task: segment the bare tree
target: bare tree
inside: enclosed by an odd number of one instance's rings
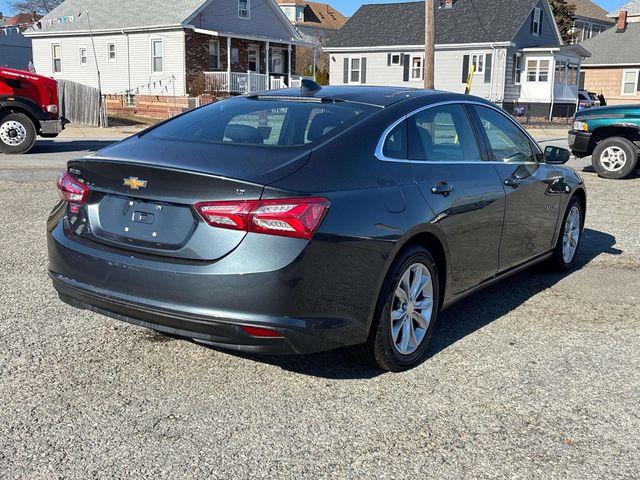
[[[43,16],[47,14],[63,2],[63,0],[17,0],[9,3],[12,9],[17,13],[34,13]]]

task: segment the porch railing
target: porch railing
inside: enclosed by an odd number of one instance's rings
[[[204,72],[206,88],[208,92],[224,92],[234,94],[239,94],[252,93],[269,90],[287,88],[287,76],[273,76],[252,72]],[[302,79],[312,77],[291,76],[290,87],[300,87]]]

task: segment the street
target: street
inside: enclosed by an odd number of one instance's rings
[[[588,191],[587,219],[577,269],[564,275],[546,273],[542,266],[530,269],[472,296],[442,313],[427,362],[403,374],[386,374],[364,367],[343,350],[307,356],[265,357],[213,349],[67,306],[58,299],[47,275],[45,221],[58,196],[53,182],[66,161],[107,145],[112,140],[70,139],[40,142],[29,156],[0,156],[0,283],[2,287],[0,334],[0,478],[365,478],[638,478],[640,467],[640,222],[638,211],[640,175],[619,182],[596,177],[587,158],[568,162],[584,177]],[[554,136],[547,142],[566,147],[566,137]]]

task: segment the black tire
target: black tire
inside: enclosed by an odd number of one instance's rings
[[[561,224],[557,242],[552,255],[547,263],[548,267],[553,271],[558,272],[565,272],[571,269],[575,264],[578,254],[583,234],[584,218],[584,209],[579,199],[575,196],[570,199],[568,204]],[[574,252],[572,256],[568,261],[564,254],[564,244],[567,225],[567,220],[574,207],[578,210],[579,214],[578,223],[578,237]]]
[[[592,163],[593,167],[599,176],[610,179],[622,179],[627,177],[633,173],[637,168],[639,151],[635,144],[623,137],[612,137],[601,141],[596,146],[592,155]],[[611,163],[607,161],[607,156],[612,149],[617,149],[624,153],[624,165],[616,169],[611,169]]]
[[[387,371],[398,372],[410,369],[420,364],[424,359],[436,323],[439,307],[439,283],[436,263],[428,251],[418,246],[413,246],[405,250],[397,257],[389,271],[382,287],[376,311],[376,317],[373,321],[367,342],[357,347],[360,356],[371,365]],[[403,276],[409,268],[420,263],[428,270],[432,283],[432,304],[431,313],[428,325],[424,334],[415,351],[408,354],[402,354],[396,346],[393,338],[392,329],[391,311],[398,300],[395,296],[396,290]],[[404,332],[401,328],[396,341]],[[412,324],[415,328],[418,324],[412,320]],[[416,339],[418,334],[416,329]]]
[[[35,126],[29,117],[21,113],[11,113],[0,118],[0,152],[7,154],[20,154],[27,153],[33,146],[36,140],[36,130]]]

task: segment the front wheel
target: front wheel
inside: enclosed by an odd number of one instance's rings
[[[368,342],[359,348],[369,362],[386,371],[400,372],[415,367],[423,360],[435,325],[439,307],[439,284],[436,263],[428,251],[419,247],[412,247],[401,253],[392,266],[383,285],[376,319],[373,323]]]
[[[0,152],[7,154],[22,154],[28,152],[34,145],[36,138],[36,129],[30,118],[21,113],[11,113],[0,118]]]
[[[568,204],[557,243],[554,249],[552,257],[549,260],[549,265],[552,270],[563,272],[572,268],[575,263],[578,250],[583,230],[583,210],[578,198],[573,197]]]
[[[612,137],[599,142],[593,151],[592,160],[593,167],[600,177],[612,179],[622,179],[634,172],[637,166],[639,152],[634,143],[627,139],[622,137]]]

